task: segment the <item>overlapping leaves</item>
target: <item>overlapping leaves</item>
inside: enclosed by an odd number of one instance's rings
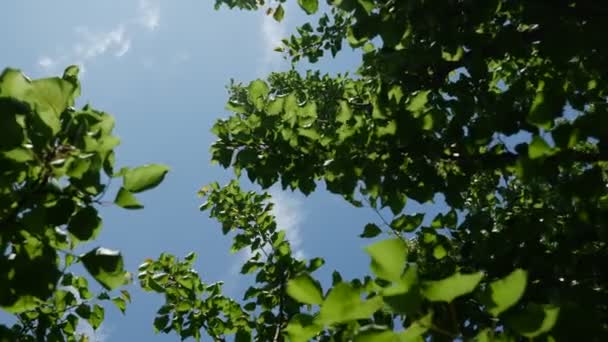
[[[87,105],[80,109],[75,109],[75,102],[80,93],[77,66],[69,66],[62,76],[32,80],[18,70],[6,68],[0,76],[0,120],[2,127],[0,138],[0,213],[0,246],[2,253],[0,260],[0,307],[18,316],[19,322],[10,329],[2,326],[0,336],[1,340],[81,340],[76,330],[79,320],[85,320],[96,330],[104,319],[104,307],[98,302],[111,299],[105,292],[95,298],[85,278],[68,271],[74,263],[81,263],[91,277],[108,290],[114,290],[130,281],[130,275],[124,270],[122,257],[119,252],[99,247],[79,255],[73,254],[77,245],[95,240],[103,226],[96,205],[101,204],[108,187],[109,178],[124,176],[125,186],[134,193],[153,188],[159,184],[167,170],[165,166],[147,166],[143,168],[124,169],[124,174],[114,174],[114,149],[120,142],[112,133],[115,120],[108,114],[94,109]],[[130,295],[124,292],[113,300],[123,312]]]

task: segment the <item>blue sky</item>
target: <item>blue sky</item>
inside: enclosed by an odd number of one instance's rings
[[[164,251],[181,256],[193,251],[199,254],[198,271],[206,282],[224,280],[227,293],[238,298],[249,281],[238,276],[237,265],[243,256],[229,254],[230,239],[221,235],[219,225],[198,210],[197,189],[213,180],[225,184],[233,174],[209,163],[208,148],[214,139],[209,130],[216,119],[230,114],[223,109],[227,96],[225,87],[231,79],[247,82],[276,70],[285,70],[289,67],[273,49],[281,38],[288,35],[294,26],[307,19],[293,2],[288,7],[285,21],[279,25],[262,12],[214,11],[212,1],[197,0],[167,1],[153,0],[109,1],[24,1],[6,2],[0,12],[1,67],[17,67],[33,78],[60,74],[65,66],[78,63],[82,68],[82,103],[90,102],[95,108],[114,114],[117,122],[115,131],[123,142],[117,150],[117,166],[135,166],[147,163],[165,163],[173,169],[160,187],[141,196],[145,210],[129,211],[111,206],[101,208],[105,228],[96,244],[122,251],[128,268],[133,272],[146,257],[154,258]],[[317,275],[326,282],[333,269],[339,269],[348,278],[361,276],[367,272],[369,260],[361,248],[371,242],[357,238],[366,223],[379,221],[371,209],[354,209],[340,198],[327,193],[322,185],[309,197],[273,188],[271,192],[277,197],[276,215],[280,226],[286,228],[296,250],[307,257],[323,256],[328,263]],[[134,300],[123,317],[114,307],[106,307],[106,321],[100,331],[92,335],[94,341],[178,341],[177,335],[154,335],[152,327],[154,315],[162,300],[160,296],[143,292],[134,284],[129,287]],[[346,50],[337,60],[327,59],[314,67],[329,72],[354,71],[360,60],[358,56]],[[409,204],[408,211],[420,211],[419,206]],[[106,199],[113,200],[112,193]]]

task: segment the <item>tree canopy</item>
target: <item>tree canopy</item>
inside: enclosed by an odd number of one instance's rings
[[[586,1],[529,1],[329,0],[325,8],[316,0],[298,0],[299,7],[318,21],[302,25],[276,49],[297,66],[302,59],[314,64],[326,54],[335,56],[347,45],[361,55],[361,64],[355,74],[325,75],[316,70],[275,72],[264,79],[230,85],[226,108],[232,115],[215,123],[212,131],[217,137],[210,150],[212,161],[233,170],[237,178],[223,187],[214,182],[199,191],[205,201],[201,206],[233,240],[232,251],[250,250],[240,272],[256,276],[241,298],[232,299],[222,294],[222,283],[205,283],[193,269],[194,253],[180,259],[164,252],[157,260],[145,260],[137,276],[143,290],[163,294],[165,301],[154,318],[155,331],[198,339],[249,341],[431,341],[608,340],[608,275],[605,264],[608,259],[608,48],[601,33],[608,32],[608,5]],[[111,137],[110,117],[87,106],[80,111],[71,107],[78,88],[73,67],[61,78],[30,81],[11,69],[0,78],[3,135],[0,141],[2,172],[2,265],[1,306],[18,314],[21,320],[10,332],[35,336],[68,336],[74,319],[85,318],[95,327],[104,308],[85,304],[90,297],[85,278],[66,273],[65,267],[79,261],[102,286],[113,290],[126,280],[119,254],[100,248],[76,257],[68,251],[78,242],[93,239],[102,223],[93,206],[104,189],[99,173],[124,179],[114,203],[126,208],[140,208],[133,194],[156,186],[169,169],[158,165],[112,171],[112,149],[118,142]],[[357,207],[366,206],[377,212],[384,224],[362,222],[357,235],[374,239],[365,250],[370,259],[368,277],[346,280],[335,270],[331,284],[321,284],[313,273],[325,264],[322,258],[304,260],[295,256],[285,235],[272,216],[269,194],[242,190],[237,179],[243,176],[265,189],[274,185],[308,194],[322,186]],[[216,0],[216,6],[265,11],[279,21],[285,16],[284,1]],[[422,203],[444,201],[447,210],[433,218],[404,210],[407,201]],[[34,288],[22,285],[31,275],[32,263],[44,263],[46,285]],[[128,293],[112,299],[124,308]],[[79,296],[56,285],[60,283],[78,289]],[[110,299],[104,291],[97,298]]]

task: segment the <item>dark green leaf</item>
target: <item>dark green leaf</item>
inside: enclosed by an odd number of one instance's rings
[[[363,233],[359,235],[360,237],[365,238],[371,238],[375,237],[381,233],[382,233],[382,231],[377,225],[370,223],[365,226]]]
[[[96,238],[102,226],[102,220],[97,214],[97,210],[92,207],[85,207],[80,210],[73,216],[71,218],[68,224],[67,230],[80,241],[87,241]]]
[[[129,280],[130,276],[124,269],[122,257],[118,251],[115,251],[99,247],[85,254],[81,255],[80,257],[87,271],[102,285],[107,289],[111,290],[126,284]]]

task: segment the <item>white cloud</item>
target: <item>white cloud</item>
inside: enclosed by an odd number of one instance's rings
[[[160,4],[158,0],[140,0],[139,5],[138,20],[141,25],[149,30],[155,30],[159,26],[160,22]]]

